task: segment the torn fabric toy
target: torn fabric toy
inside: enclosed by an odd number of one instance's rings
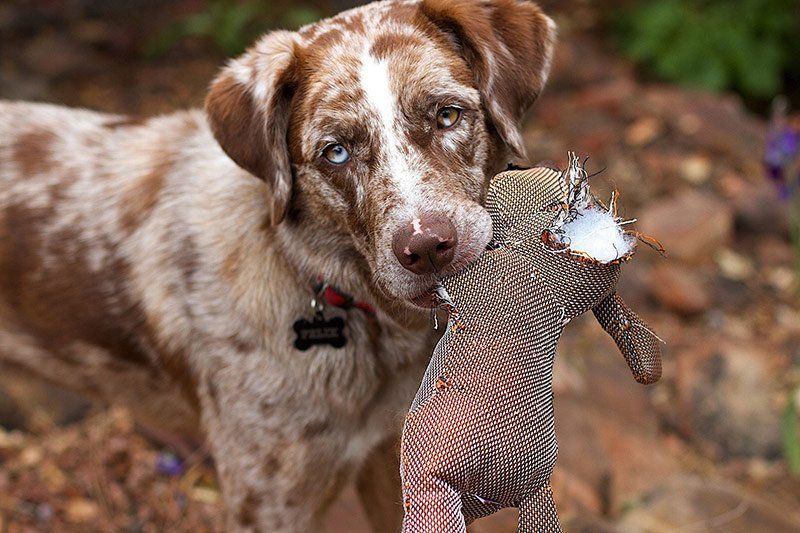
[[[451,310],[449,326],[436,348],[406,419],[401,446],[401,470],[405,511],[403,532],[464,532],[469,522],[505,507],[520,508],[519,532],[560,531],[549,481],[557,454],[553,410],[552,375],[556,346],[566,322],[590,309],[615,341],[637,381],[650,384],[661,378],[659,339],[621,300],[615,290],[622,262],[632,257],[638,234],[623,229],[624,222],[616,217],[615,196],[606,208],[589,193],[585,173],[573,155],[567,172],[543,167],[503,172],[492,179],[485,204],[493,220],[493,243],[479,260],[462,272],[442,280],[440,297]],[[597,224],[607,225],[598,231],[614,244],[596,246],[582,232],[597,230]],[[594,224],[584,224],[585,217],[595,217]]]

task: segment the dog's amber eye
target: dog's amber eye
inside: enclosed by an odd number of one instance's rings
[[[348,152],[344,146],[340,144],[330,144],[323,149],[323,156],[330,162],[337,165],[342,164],[348,161],[350,157]]]
[[[455,125],[459,120],[461,116],[461,109],[454,107],[444,107],[439,112],[437,116],[437,126],[441,129],[448,129]]]

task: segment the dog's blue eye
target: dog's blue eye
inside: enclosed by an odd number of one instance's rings
[[[326,147],[323,151],[323,156],[330,162],[334,164],[342,164],[348,161],[350,157],[348,152],[344,146],[340,144],[331,144]]]
[[[437,127],[440,129],[447,129],[453,127],[459,120],[461,116],[461,109],[450,106],[442,108],[438,113],[437,118]]]

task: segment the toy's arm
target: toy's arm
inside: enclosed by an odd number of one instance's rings
[[[592,309],[594,314],[600,324],[614,340],[625,358],[637,382],[644,384],[650,384],[659,380],[661,376],[661,356],[659,344],[660,340],[646,324],[626,305],[616,292],[613,292]]]

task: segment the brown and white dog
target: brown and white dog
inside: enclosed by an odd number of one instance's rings
[[[204,109],[137,121],[124,117],[38,104],[0,102],[0,369],[32,373],[130,407],[141,421],[187,435],[204,435],[217,466],[232,530],[313,531],[322,512],[346,480],[355,479],[371,521],[378,532],[395,528],[402,513],[394,442],[435,340],[426,310],[435,276],[460,269],[478,257],[491,236],[490,220],[480,205],[489,176],[525,151],[518,124],[546,82],[555,36],[554,24],[535,4],[522,0],[388,0],[358,8],[293,32],[272,32],[222,70],[212,85]],[[312,285],[320,278],[374,309],[325,310],[346,318],[347,346],[295,350],[293,322],[311,316]]]

